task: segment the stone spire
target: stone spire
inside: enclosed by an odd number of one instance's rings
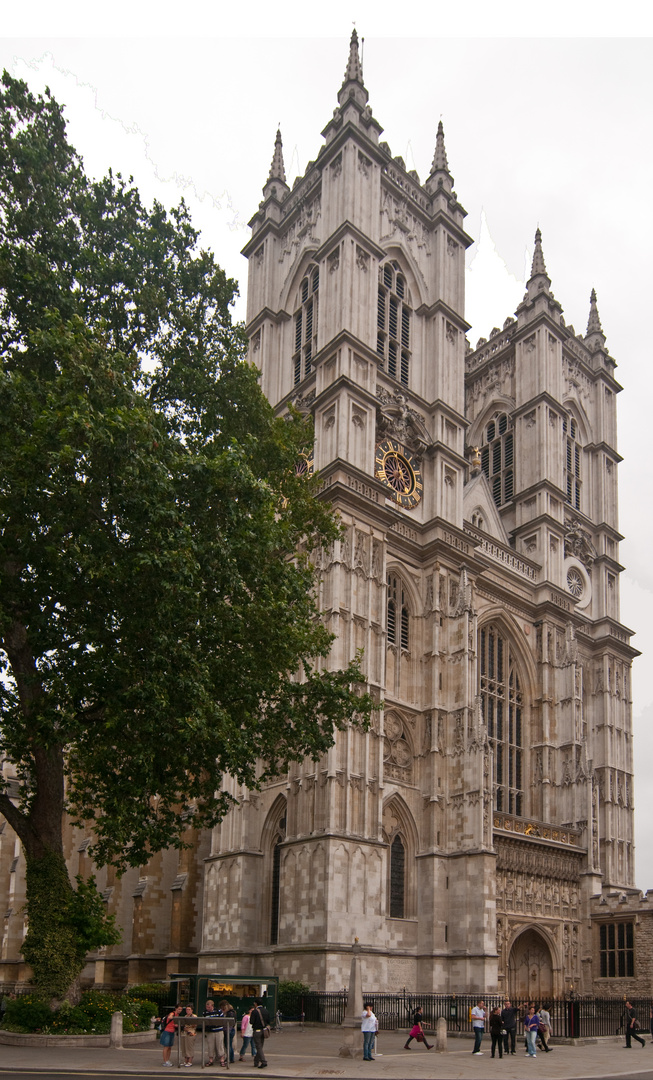
[[[594,288],[592,288],[590,299],[590,308],[586,336],[596,333],[602,334],[602,329],[598,311],[596,292]]]
[[[599,350],[605,350],[605,336],[603,332],[599,316],[596,293],[594,288],[592,288],[590,299],[590,306],[588,322],[585,338],[585,342],[588,347],[593,353]]]
[[[540,275],[547,276],[542,247],[541,232],[538,226],[535,235],[535,243],[531,273],[531,278]]]
[[[278,180],[285,184],[286,178],[283,155],[282,139],[280,129],[277,129],[273,156],[268,177],[268,183],[275,180]]]
[[[436,145],[431,170],[431,174],[437,171],[442,171],[449,172],[448,164],[444,140],[444,132],[442,120],[440,120],[438,124],[436,139]]]
[[[352,32],[348,61],[343,81],[343,87],[349,82],[358,82],[363,86],[362,64],[360,60],[358,38],[356,28]]]
[[[430,174],[425,185],[427,191],[432,194],[440,187],[451,193],[453,186],[453,178],[449,170],[445,146],[443,124],[441,119],[438,124],[435,151]]]
[[[530,279],[527,283],[527,296],[531,299],[543,292],[551,296],[550,290],[551,282],[547,274],[543,253],[541,232],[538,226],[535,235],[535,242],[531,273]]]

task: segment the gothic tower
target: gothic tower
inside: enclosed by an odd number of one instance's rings
[[[258,796],[232,786],[238,805],[214,832],[206,868],[201,970],[267,970],[332,990],[347,981],[352,943],[360,939],[367,988],[385,989],[401,984],[426,991],[504,990],[551,994],[592,979],[589,945],[583,937],[589,897],[608,887],[632,887],[632,756],[630,726],[629,632],[619,624],[615,364],[606,350],[593,292],[586,337],[566,326],[546,272],[538,229],[531,277],[517,314],[471,351],[464,314],[465,213],[454,190],[440,122],[430,174],[424,184],[390,150],[370,109],[354,31],[337,107],[323,131],[324,145],[291,190],[286,182],[281,135],[277,133],[271,168],[244,252],[249,261],[248,326],[251,359],[260,370],[264,391],[281,416],[292,405],[314,418],[315,441],[304,467],[319,470],[323,494],[338,511],[345,527],[342,540],[320,553],[320,604],[326,624],[336,636],[331,662],[343,667],[362,646],[368,686],[385,704],[371,731],[346,730],[322,761],[300,764]]]

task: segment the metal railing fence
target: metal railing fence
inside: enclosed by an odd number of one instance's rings
[[[433,1030],[439,1017],[445,1017],[449,1031],[472,1033],[471,1010],[477,1003],[479,995],[459,994],[415,993],[403,990],[399,993],[369,991],[363,993],[363,1000],[371,1003],[381,1030],[393,1030],[411,1027],[413,1020],[413,1011],[421,1005],[425,1027]],[[533,1002],[537,1006],[544,1003],[551,1016],[553,1037],[570,1038],[612,1036],[624,1033],[624,998],[577,997]],[[303,1012],[306,1022],[333,1024],[341,1024],[344,1017],[347,1001],[347,992],[322,992],[314,991],[297,998],[297,1016]],[[641,1030],[650,1031],[650,1014],[653,998],[630,998],[638,1018]],[[484,999],[488,1014],[496,1005],[503,1007],[503,995],[484,995]],[[529,1001],[525,999],[512,1000],[512,1005],[519,1007],[521,1018],[528,1012]]]

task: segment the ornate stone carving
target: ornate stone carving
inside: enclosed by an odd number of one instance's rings
[[[377,389],[377,442],[387,437],[395,438],[419,458],[433,442],[425,426],[424,417],[409,406],[406,395],[401,390],[391,395],[380,385]]]

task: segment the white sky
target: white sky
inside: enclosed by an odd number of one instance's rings
[[[653,312],[651,281],[653,162],[653,9],[622,1],[616,22],[614,4],[549,0],[545,10],[516,2],[476,0],[419,11],[372,0],[318,4],[220,4],[209,10],[195,0],[183,4],[117,1],[110,6],[60,0],[56,5],[39,1],[4,11],[0,63],[40,92],[47,84],[66,109],[70,137],[91,173],[100,176],[109,168],[133,175],[145,200],[174,205],[184,194],[203,240],[245,292],[246,264],[240,255],[268,173],[277,125],[281,126],[289,183],[316,157],[343,78],[353,20],[363,41],[363,67],[372,109],[391,148],[425,179],[430,169],[438,120],[443,119],[448,158],[459,199],[468,211],[467,232],[483,241],[468,252],[468,318],[472,343],[513,312],[522,295],[536,226],[541,226],[546,267],[568,323],[585,332],[591,287],[597,289],[600,317],[624,392],[619,399],[620,444],[621,562],[622,621],[638,632],[633,642],[645,655],[634,664],[637,885],[653,888],[653,836],[645,821],[653,795],[653,628],[647,616],[653,608],[653,568],[648,555],[652,520],[649,427],[653,406],[653,381],[648,322]],[[421,37],[394,36],[418,28]]]

